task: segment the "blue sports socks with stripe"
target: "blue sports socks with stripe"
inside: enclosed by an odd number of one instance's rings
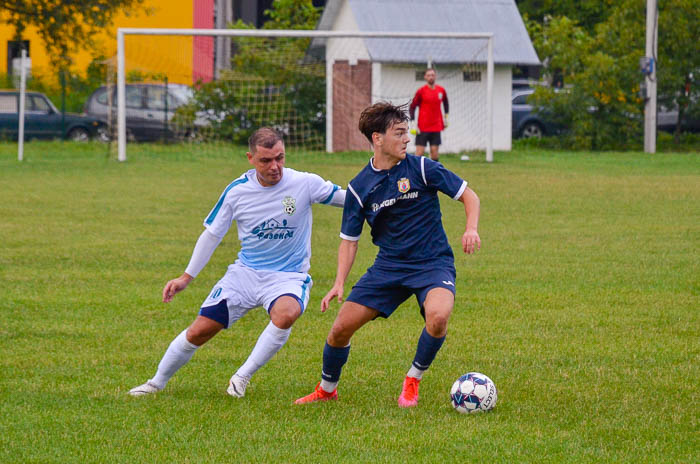
[[[424,328],[419,338],[416,353],[410,369],[407,376],[421,379],[423,374],[428,368],[435,358],[443,343],[446,337],[445,336],[438,338],[432,336],[428,333],[426,328]]]
[[[321,387],[326,392],[331,393],[336,389],[341,373],[343,365],[345,364],[348,358],[350,349],[350,345],[340,348],[332,347],[326,342],[323,353],[323,365]]]

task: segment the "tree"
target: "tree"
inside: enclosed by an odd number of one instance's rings
[[[144,0],[93,0],[88,2],[83,0],[0,0],[0,16],[5,22],[14,26],[16,39],[20,39],[24,30],[30,26],[35,26],[44,43],[52,65],[56,70],[67,70],[71,64],[70,55],[72,50],[92,47],[94,34],[110,25],[116,12],[132,12],[143,5]]]
[[[197,86],[192,105],[179,109],[179,115],[185,124],[190,124],[196,116],[207,120],[208,128],[205,132],[240,143],[245,142],[252,131],[260,126],[272,126],[284,131],[288,144],[299,143],[311,148],[322,148],[325,125],[325,65],[320,62],[310,63],[306,52],[311,40],[295,38],[235,38],[231,70],[223,71],[219,79]],[[314,7],[311,0],[274,0],[271,10],[266,10],[265,15],[270,19],[264,24],[263,29],[313,29],[320,16],[320,10]],[[230,27],[237,29],[250,29],[254,27],[239,20]]]
[[[643,103],[638,91],[643,78],[639,70],[639,58],[645,55],[645,33],[646,13],[644,0],[621,0],[610,9],[606,20],[598,23],[591,32],[566,16],[549,17],[544,23],[529,20],[527,25],[539,55],[545,64],[544,78],[550,81],[555,74],[561,73],[565,84],[564,89],[541,88],[536,90],[534,102],[552,108],[555,116],[570,127],[575,142],[579,147],[597,149],[626,147],[630,141],[641,139]],[[697,51],[697,39],[700,35],[700,12],[697,0],[666,0],[659,5],[659,43],[657,77],[660,101],[670,108],[679,107],[681,119],[686,114],[696,111],[700,98],[700,89],[688,84],[692,75],[700,72],[700,55]]]
[[[519,10],[522,15],[526,15],[528,19],[538,23],[543,24],[547,17],[559,17],[564,16],[573,20],[587,32],[593,32],[596,25],[606,20],[609,16],[616,1],[614,0],[516,0],[517,5]]]

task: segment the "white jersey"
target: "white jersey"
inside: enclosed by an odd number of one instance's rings
[[[226,234],[234,220],[237,222],[238,234],[241,246],[236,262],[255,269],[306,273],[310,266],[312,219],[312,204],[317,203],[329,204],[340,187],[315,174],[297,171],[290,168],[284,168],[281,180],[274,186],[264,187],[259,183],[254,168],[248,171],[226,187],[219,200],[205,220],[204,225],[210,233],[220,238]]]

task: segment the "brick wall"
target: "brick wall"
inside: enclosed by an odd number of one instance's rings
[[[333,151],[362,150],[370,150],[370,145],[366,138],[357,130],[359,117],[362,110],[371,104],[371,85],[372,79],[370,62],[365,60],[359,60],[356,65],[350,65],[348,61],[336,61],[333,65],[333,139],[332,147]]]

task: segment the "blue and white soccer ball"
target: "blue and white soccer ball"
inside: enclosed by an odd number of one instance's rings
[[[457,379],[453,385],[450,394],[452,406],[460,413],[471,413],[483,411],[488,411],[494,408],[497,400],[497,390],[495,385],[491,379],[483,374],[475,372],[470,372]]]

